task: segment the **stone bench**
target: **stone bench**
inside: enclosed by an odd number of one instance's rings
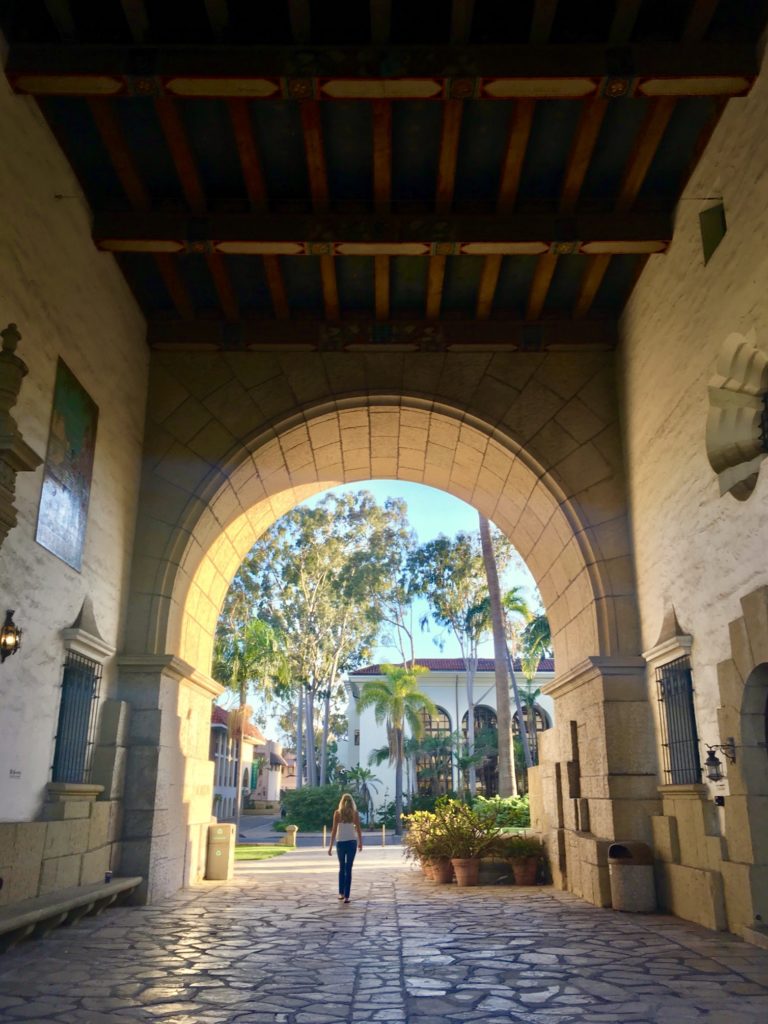
[[[97,914],[114,903],[119,897],[132,891],[144,880],[140,877],[116,877],[110,881],[60,890],[46,895],[28,899],[7,907],[0,907],[0,952],[4,952],[26,937],[39,938],[45,936],[49,931],[62,924],[72,924],[88,914]]]

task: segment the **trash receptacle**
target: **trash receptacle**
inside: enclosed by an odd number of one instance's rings
[[[652,850],[647,844],[633,841],[612,843],[608,848],[608,858],[612,903],[614,909],[630,912],[649,913],[655,911],[657,906],[656,901]]]
[[[206,869],[206,880],[226,880],[233,877],[234,869],[235,837],[235,824],[216,824],[209,825],[208,834]]]

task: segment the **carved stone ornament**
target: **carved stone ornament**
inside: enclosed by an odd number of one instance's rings
[[[739,500],[746,500],[754,490],[760,466],[767,453],[765,432],[766,398],[768,391],[768,351],[757,342],[755,331],[745,335],[733,333],[726,338],[716,364],[716,374],[709,383],[709,412],[706,431],[706,444],[709,461],[718,478],[720,494],[730,493]]]
[[[1,332],[2,346],[0,353],[0,547],[17,521],[16,509],[14,505],[16,473],[34,471],[43,461],[25,442],[10,411],[17,401],[23,378],[28,372],[27,365],[14,353],[22,336],[15,324],[11,323]]]

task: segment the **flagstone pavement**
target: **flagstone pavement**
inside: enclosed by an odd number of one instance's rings
[[[0,957],[0,1021],[51,1024],[115,1024],[158,1020],[166,1024],[440,1024],[447,1022],[577,1024],[662,1022],[666,1024],[764,1024],[768,1019],[768,953],[723,933],[714,933],[662,915],[642,916],[596,909],[574,897],[548,888],[482,887],[467,889],[430,883],[402,859],[400,850],[368,847],[355,862],[351,904],[336,901],[336,862],[319,849],[299,850],[270,861],[240,865],[233,883],[203,883],[149,908],[117,908],[52,933],[43,941],[24,943]]]

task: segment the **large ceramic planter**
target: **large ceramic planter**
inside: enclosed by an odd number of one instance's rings
[[[480,858],[452,858],[451,863],[453,867],[456,879],[457,885],[461,887],[474,886],[478,884],[480,862]]]
[[[536,855],[521,859],[512,862],[512,869],[516,885],[523,886],[531,886],[536,884],[539,858]]]
[[[453,878],[453,867],[450,859],[446,857],[441,857],[432,861],[432,876],[435,881],[441,884],[447,884],[451,882]]]
[[[432,860],[428,859],[423,859],[421,863],[422,870],[424,875],[427,879],[434,880],[434,866]]]

